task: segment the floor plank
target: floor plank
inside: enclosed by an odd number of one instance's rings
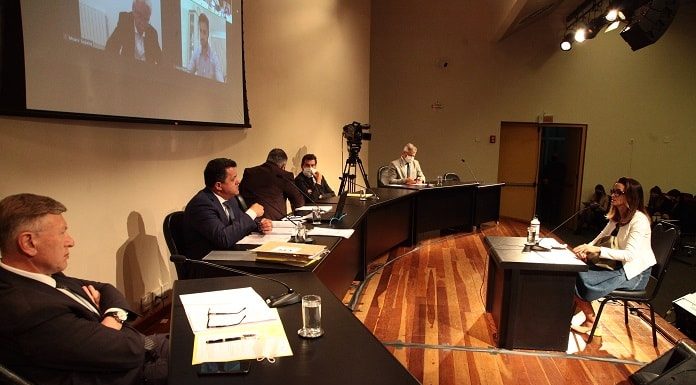
[[[497,225],[484,227],[481,232],[453,234],[421,241],[415,248],[398,247],[377,260],[368,268],[368,272],[376,272],[363,288],[355,314],[364,324],[422,384],[437,385],[460,384],[609,384],[626,383],[629,375],[673,347],[672,343],[658,334],[658,348],[653,347],[650,325],[636,315],[630,315],[628,325],[624,324],[622,304],[607,304],[600,322],[600,337],[596,337],[592,344],[586,345],[584,337],[569,333],[569,339],[577,352],[573,354],[531,351],[508,351],[494,348],[496,327],[490,315],[485,312],[485,288],[488,257],[484,241],[486,235],[522,236],[526,230],[526,224],[503,220]],[[355,289],[348,292],[343,302],[348,303]]]

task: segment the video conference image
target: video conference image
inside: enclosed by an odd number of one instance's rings
[[[22,0],[21,5],[24,36],[27,100],[27,109],[201,122],[245,124],[245,106],[241,19],[241,0],[76,0],[57,2]],[[70,98],[55,98],[60,93],[70,95]],[[48,21],[45,15],[53,15]]]

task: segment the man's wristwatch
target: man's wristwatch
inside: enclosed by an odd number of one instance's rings
[[[122,324],[127,320],[128,316],[128,312],[124,310],[117,310],[109,311],[105,313],[104,314],[104,318],[108,317],[112,317]]]

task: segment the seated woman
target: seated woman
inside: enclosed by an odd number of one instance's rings
[[[595,321],[596,316],[591,303],[617,289],[632,290],[640,290],[646,287],[652,267],[657,262],[651,247],[651,224],[643,203],[643,189],[639,182],[631,178],[623,177],[618,179],[611,190],[611,207],[607,216],[609,221],[605,227],[591,243],[575,247],[573,251],[578,258],[589,264],[589,270],[578,274],[576,285],[575,307],[584,313],[586,319],[580,326],[571,326],[575,332],[586,333],[590,331]],[[597,259],[618,261],[614,270],[606,269],[606,263],[595,264]],[[609,240],[605,247],[604,240]]]

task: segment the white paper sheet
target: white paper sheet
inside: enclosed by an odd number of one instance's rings
[[[241,244],[262,245],[268,242],[272,241],[285,242],[289,242],[291,234],[250,234],[240,240],[235,244]]]
[[[209,318],[212,317],[215,324],[224,325],[226,321],[243,324],[271,320],[278,317],[267,305],[263,299],[251,288],[232,289],[198,293],[181,295],[180,298],[191,327],[194,333],[207,330]],[[226,316],[222,314],[217,315],[208,313],[238,313]]]
[[[354,229],[335,229],[331,228],[319,227],[315,226],[313,229],[308,231],[308,235],[313,236],[329,236],[342,237],[347,239],[351,237],[354,232]]]

